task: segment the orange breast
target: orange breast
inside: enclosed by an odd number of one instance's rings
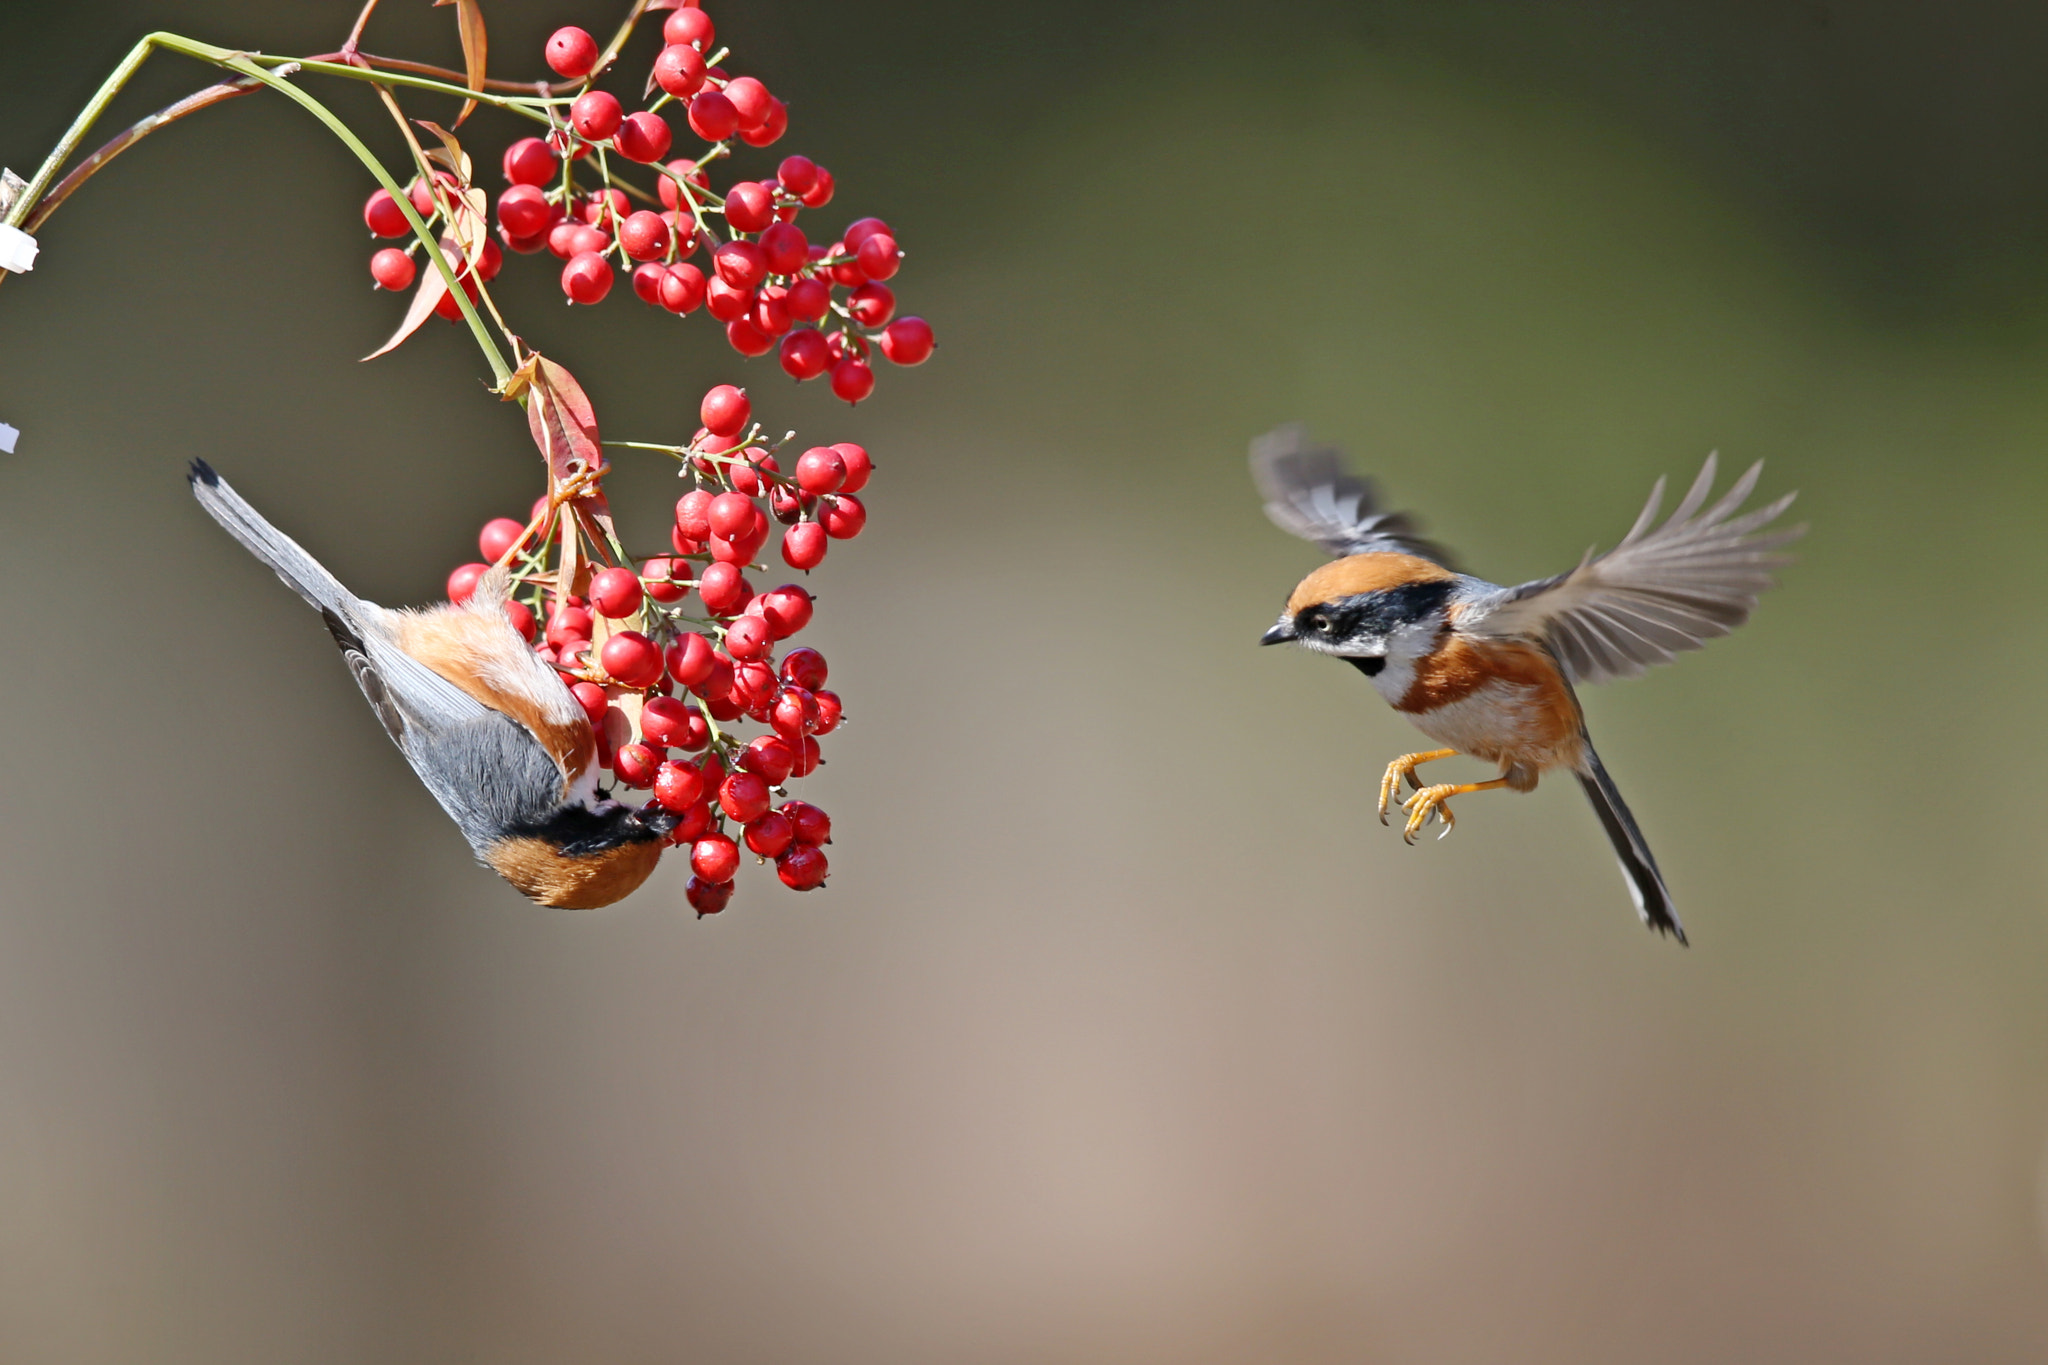
[[[1574,695],[1554,661],[1540,648],[1517,642],[1476,641],[1452,633],[1437,651],[1417,662],[1415,681],[1395,706],[1411,716],[1418,727],[1467,753],[1492,761],[1521,762],[1536,770],[1577,764],[1584,721]]]
[[[660,840],[621,845],[594,856],[571,859],[562,857],[544,841],[530,836],[499,841],[486,854],[489,865],[530,899],[549,907],[579,909],[604,907],[623,898],[643,884],[658,863],[665,846]]]

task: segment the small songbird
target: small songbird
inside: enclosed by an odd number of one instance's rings
[[[1717,464],[1712,454],[1672,516],[1653,529],[1665,491],[1661,478],[1632,529],[1615,548],[1557,576],[1506,588],[1457,572],[1445,550],[1422,538],[1410,516],[1380,511],[1372,484],[1345,472],[1339,451],[1308,445],[1304,428],[1289,425],[1253,442],[1252,473],[1274,523],[1338,556],[1303,579],[1261,644],[1293,643],[1344,659],[1366,675],[1380,694],[1442,748],[1404,755],[1389,764],[1381,781],[1377,810],[1384,824],[1405,779],[1415,790],[1401,805],[1410,844],[1433,816],[1453,827],[1448,798],[1498,788],[1527,792],[1550,769],[1570,769],[1594,805],[1645,925],[1687,942],[1665,883],[1642,833],[1591,743],[1574,686],[1633,676],[1744,623],[1784,556],[1772,552],[1805,532],[1804,526],[1763,531],[1791,504],[1794,494],[1736,516],[1760,477],[1760,461],[1705,511]],[[1424,786],[1414,773],[1419,765],[1461,753],[1498,765],[1500,776],[1484,782]]]
[[[483,577],[469,602],[395,611],[357,598],[296,543],[277,530],[201,460],[188,474],[195,497],[213,518],[320,612],[363,694],[417,775],[456,823],[479,860],[543,906],[590,909],[620,900],[647,879],[659,859],[675,817],[610,801],[598,787],[595,739],[588,717],[559,675],[528,648],[505,614],[509,580],[501,568]]]

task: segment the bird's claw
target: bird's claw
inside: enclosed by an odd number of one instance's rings
[[[1445,825],[1438,838],[1446,836],[1455,826],[1456,820],[1446,800],[1456,789],[1452,785],[1422,787],[1402,804],[1402,809],[1409,815],[1403,831],[1404,841],[1412,846],[1416,837],[1434,814]]]

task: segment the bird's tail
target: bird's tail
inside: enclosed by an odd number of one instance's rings
[[[352,626],[360,619],[364,605],[305,550],[266,520],[203,460],[194,460],[187,476],[196,499],[215,520],[315,608]]]
[[[1586,768],[1576,774],[1613,845],[1620,868],[1644,924],[1651,929],[1673,935],[1682,946],[1689,941],[1675,913],[1669,893],[1649,846],[1608,772],[1588,741],[1585,746]]]

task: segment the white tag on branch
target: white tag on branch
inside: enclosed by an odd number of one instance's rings
[[[15,452],[19,431],[10,425],[0,421],[0,453],[11,454]]]
[[[38,250],[38,245],[34,237],[16,227],[0,224],[0,270],[22,273],[31,272]]]

